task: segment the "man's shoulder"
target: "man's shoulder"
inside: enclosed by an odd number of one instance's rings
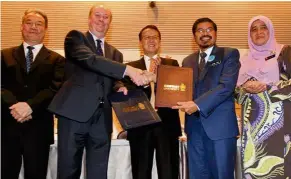
[[[168,58],[161,57],[161,60],[168,62],[178,61],[176,59]]]
[[[190,60],[193,60],[193,58],[196,58],[199,52],[198,51],[194,51],[196,52],[190,54],[184,58],[183,62],[186,62]]]
[[[106,41],[105,40],[105,45],[109,46],[107,47],[109,48],[113,51],[116,51],[114,52],[122,54],[118,49]]]
[[[74,38],[75,39],[81,40],[85,38],[85,33],[78,30],[72,30],[68,32],[66,36],[66,39]]]
[[[56,52],[50,49],[45,46],[43,46],[43,48],[49,55],[49,59],[54,60],[52,61],[58,60],[56,61],[61,61],[65,59],[63,56]]]
[[[142,58],[139,59],[134,61],[129,61],[131,62],[126,63],[126,65],[131,65],[129,66],[135,67],[139,66],[139,63],[140,65],[143,59],[144,58]]]
[[[76,36],[80,35],[84,36],[85,34],[85,33],[78,30],[72,30],[68,32],[68,36],[69,34],[72,35],[76,35]]]
[[[2,53],[8,54],[6,53],[12,53],[15,49],[19,48],[19,46],[15,46],[13,47],[5,48],[1,50],[1,54]]]
[[[165,58],[161,57],[162,63],[162,64],[171,65],[177,66],[175,65],[179,63],[178,62],[176,59],[169,58]]]
[[[64,59],[64,57],[58,53],[50,49],[48,49],[48,50],[53,58],[57,58]]]
[[[239,50],[237,48],[229,47],[218,47],[217,46],[218,50],[220,50],[224,51],[224,56],[225,56],[235,53],[239,53]]]
[[[5,48],[1,50],[1,60],[5,60],[4,61],[13,59],[14,57],[13,53],[14,55],[16,50],[17,49],[21,47],[19,46],[15,46],[13,47]]]

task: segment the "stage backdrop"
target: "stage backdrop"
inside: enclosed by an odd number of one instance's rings
[[[142,27],[148,24],[155,24],[160,28],[162,35],[162,52],[169,54],[188,54],[198,47],[193,41],[191,28],[196,19],[202,17],[210,17],[218,24],[218,45],[223,46],[230,46],[242,49],[247,48],[247,28],[248,22],[253,16],[261,14],[270,17],[274,24],[276,31],[276,36],[279,42],[285,44],[291,44],[291,2],[239,2],[235,1],[221,2],[192,2],[170,1],[172,2],[159,1],[155,2],[156,7],[153,8],[149,7],[149,1],[98,2],[112,9],[113,19],[111,27],[107,36],[107,40],[119,49],[138,49],[138,34]],[[15,1],[11,2],[1,2],[1,49],[20,44],[21,42],[20,25],[23,12],[28,8],[39,8],[47,12],[49,20],[49,28],[45,43],[49,48],[56,49],[62,49],[65,36],[69,30],[76,29],[83,31],[87,31],[87,20],[90,7],[97,2],[91,1],[27,1]],[[131,59],[124,59],[127,61],[133,60]]]

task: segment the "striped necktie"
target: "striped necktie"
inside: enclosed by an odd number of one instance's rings
[[[95,40],[97,41],[97,44],[96,53],[101,56],[104,56],[103,51],[101,45],[102,41],[99,39]]]
[[[31,66],[32,61],[33,63],[33,54],[32,49],[33,51],[34,47],[30,46],[27,47],[28,51],[28,52],[26,56],[26,67],[27,73],[29,73]]]

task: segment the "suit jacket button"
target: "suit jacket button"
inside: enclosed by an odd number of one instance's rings
[[[104,103],[104,98],[102,97],[98,97],[98,100],[101,102],[99,103]]]
[[[25,85],[23,86],[26,88],[29,86]]]

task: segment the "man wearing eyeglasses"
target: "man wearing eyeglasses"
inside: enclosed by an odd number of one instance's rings
[[[128,130],[127,140],[129,140],[131,152],[132,170],[133,179],[150,179],[152,174],[152,169],[154,150],[156,154],[156,163],[159,179],[178,179],[179,167],[179,147],[178,138],[181,134],[181,129],[178,111],[170,108],[156,108],[158,114],[163,122],[160,123]],[[159,52],[161,44],[161,34],[158,28],[153,25],[147,25],[139,32],[139,40],[140,46],[144,54],[141,59],[128,63],[128,65],[144,70],[156,73],[157,68],[160,64],[164,65],[179,66],[177,60],[163,58],[159,56]],[[153,82],[147,86],[139,87],[131,83],[125,82],[126,86],[130,89],[134,89],[138,88],[143,90],[148,97],[154,108],[155,101],[155,85]]]
[[[53,127],[53,114],[47,111],[47,107],[55,94],[61,86],[63,81],[65,59],[60,55],[46,48],[43,42],[46,33],[48,29],[48,17],[43,11],[36,9],[28,9],[23,15],[21,27],[23,42],[20,46],[4,49],[1,52],[1,140],[1,178],[6,179],[18,179],[23,160],[24,172],[24,178],[31,179],[46,179],[50,145],[54,142]]]
[[[200,49],[183,60],[183,67],[191,67],[194,71],[194,78],[193,101],[182,102],[178,102],[174,109],[180,109],[186,113],[185,130],[187,134],[188,157],[189,165],[189,173],[190,179],[234,179],[234,172],[236,153],[236,137],[238,133],[237,119],[235,113],[234,97],[233,95],[237,80],[240,67],[239,57],[239,53],[237,49],[229,48],[224,48],[216,46],[217,26],[210,18],[199,18],[193,25],[192,30],[195,40]]]

